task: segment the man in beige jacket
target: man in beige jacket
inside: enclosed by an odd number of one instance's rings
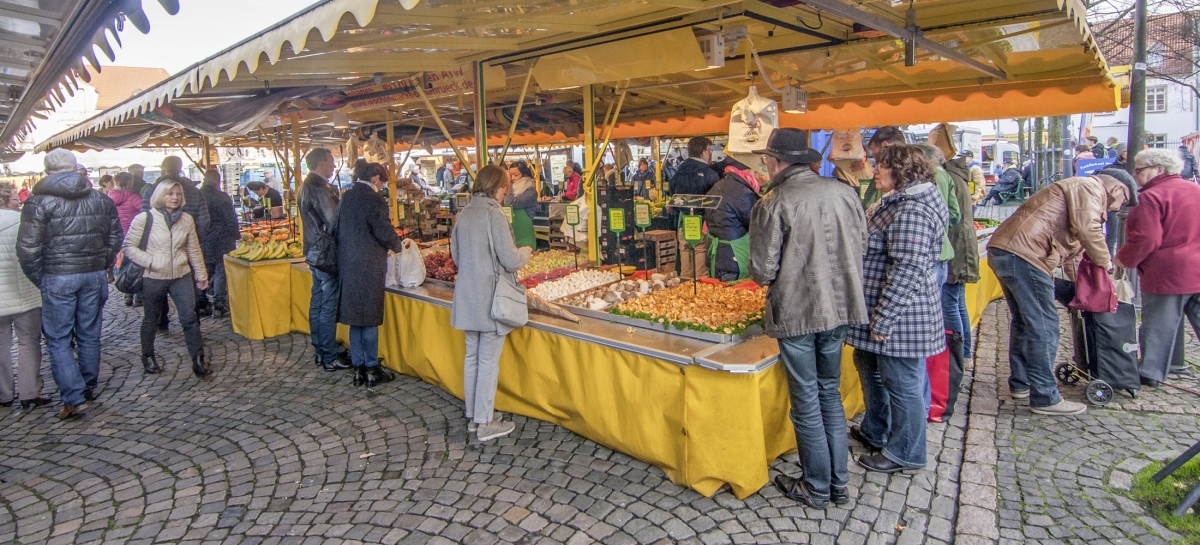
[[[1010,369],[1009,387],[1013,399],[1029,399],[1032,413],[1048,415],[1069,415],[1085,412],[1086,405],[1061,399],[1052,370],[1058,347],[1059,325],[1054,299],[1053,270],[1065,265],[1072,265],[1083,252],[1099,267],[1111,269],[1111,260],[1102,226],[1108,211],[1118,210],[1128,198],[1128,188],[1109,176],[1070,177],[1038,191],[997,229],[988,245],[988,261],[1000,283],[1011,312],[1011,327],[1009,351]]]

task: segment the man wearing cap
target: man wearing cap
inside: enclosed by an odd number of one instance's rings
[[[849,325],[868,324],[862,281],[867,228],[862,205],[855,190],[832,178],[821,177],[812,169],[822,161],[821,154],[807,146],[807,134],[795,128],[774,129],[761,153],[771,179],[770,191],[752,208],[750,232],[750,276],[756,283],[768,287],[764,332],[777,340],[788,381],[792,409],[790,415],[795,431],[803,477],[776,476],[775,485],[790,498],[813,508],[825,508],[831,500],[838,506],[849,502],[848,443],[846,421],[839,388],[843,339]]]

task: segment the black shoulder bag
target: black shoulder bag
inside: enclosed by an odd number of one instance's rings
[[[336,225],[328,227],[324,226],[316,226],[313,232],[319,234],[310,243],[309,248],[305,255],[305,262],[312,268],[333,276],[338,276],[338,249],[336,235]],[[318,212],[314,217],[320,217]]]
[[[127,256],[122,260],[122,265],[114,281],[114,286],[118,291],[128,294],[141,294],[143,286],[143,276],[145,268],[136,263]],[[143,232],[138,247],[145,252],[152,228],[153,216],[152,212],[146,212],[146,220]]]

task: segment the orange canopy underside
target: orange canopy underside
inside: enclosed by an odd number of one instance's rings
[[[1077,87],[1029,89],[1013,89],[1005,91],[967,91],[906,97],[863,99],[834,106],[813,101],[805,114],[780,114],[780,126],[804,129],[825,129],[994,119],[1064,115],[1087,111],[1115,111],[1121,106],[1119,89],[1102,83]],[[723,114],[646,122],[620,123],[612,130],[612,138],[682,137],[700,135],[724,134],[728,133],[730,114]],[[536,132],[515,135],[513,145],[547,144],[578,141],[559,132],[549,133]],[[504,146],[506,134],[490,134],[488,146]],[[466,138],[455,141],[460,145],[473,146],[474,140]],[[597,139],[602,138],[604,129],[596,128]]]

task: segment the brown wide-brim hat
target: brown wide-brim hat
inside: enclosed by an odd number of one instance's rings
[[[766,148],[751,151],[756,154],[768,155],[785,162],[795,164],[809,164],[822,162],[823,158],[821,153],[807,145],[807,136],[804,131],[792,128],[779,128],[773,130],[768,139]]]

